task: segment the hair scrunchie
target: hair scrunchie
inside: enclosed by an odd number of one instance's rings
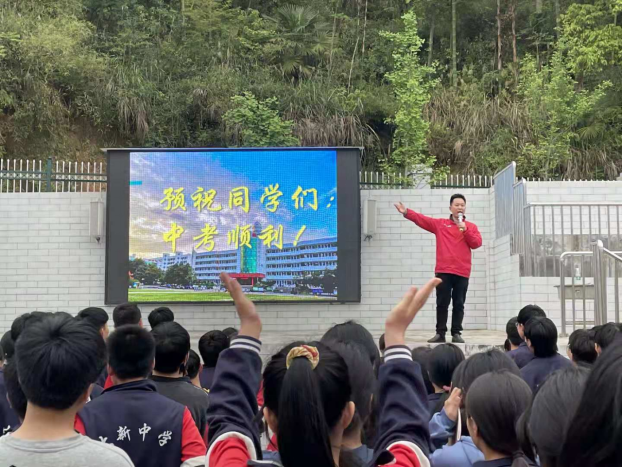
[[[304,345],[292,348],[287,355],[286,360],[286,368],[289,369],[293,360],[296,358],[303,357],[307,358],[310,362],[313,370],[316,368],[319,362],[319,350],[315,347]]]

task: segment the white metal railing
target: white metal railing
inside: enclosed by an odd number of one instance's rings
[[[421,185],[418,180],[421,174],[414,173],[410,174],[404,173],[386,173],[379,171],[360,171],[359,178],[361,189],[371,189],[412,188]],[[429,184],[431,188],[489,188],[492,183],[492,177],[472,174],[448,174],[444,177]]]
[[[514,223],[514,187],[516,179],[516,163],[512,162],[505,168],[495,175],[494,179],[495,195],[495,231],[497,239],[512,234]]]
[[[567,321],[567,301],[571,301],[572,319],[572,330],[576,330],[577,322],[587,329],[588,324],[599,325],[608,323],[608,300],[607,293],[609,276],[613,276],[614,312],[614,321],[620,324],[620,298],[621,292],[619,279],[622,272],[622,251],[611,251],[605,248],[601,239],[590,244],[591,251],[571,251],[563,252],[560,256],[560,279],[561,323],[562,335],[566,335]],[[593,319],[588,319],[588,300],[593,302]],[[577,321],[577,301],[581,304],[581,318]],[[569,269],[572,282],[570,286],[566,285],[566,278],[569,274]],[[586,276],[593,278],[593,283],[589,284],[586,280]],[[568,298],[567,287],[571,290]],[[592,259],[586,263],[587,257]],[[580,263],[577,263],[576,259],[580,259]],[[569,265],[568,260],[573,260]]]

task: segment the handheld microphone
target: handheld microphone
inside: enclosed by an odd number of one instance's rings
[[[464,221],[464,217],[462,212],[458,213],[458,219],[459,223],[463,223]],[[464,227],[463,229],[461,226],[460,231],[464,232]]]

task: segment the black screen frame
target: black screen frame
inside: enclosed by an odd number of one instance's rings
[[[104,149],[107,159],[107,188],[105,276],[105,305],[117,305],[128,301],[129,238],[130,208],[130,152],[198,152],[249,151],[306,151],[335,150],[337,155],[338,227],[337,245],[339,272],[337,276],[337,285],[338,295],[336,300],[328,301],[307,300],[275,301],[265,300],[257,301],[258,304],[340,304],[361,302],[361,206],[359,173],[362,148],[348,147],[293,147],[289,148],[126,148]],[[137,304],[154,305],[160,304],[181,305],[197,305],[202,306],[232,304],[232,300],[224,301],[152,302],[132,302]]]

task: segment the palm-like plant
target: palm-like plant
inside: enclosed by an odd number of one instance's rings
[[[286,5],[277,10],[273,17],[266,18],[275,24],[278,35],[273,42],[273,52],[275,56],[275,61],[280,67],[284,75],[288,75],[295,79],[312,75],[317,65],[327,53],[332,42],[330,23],[325,22],[318,12],[309,7]]]

